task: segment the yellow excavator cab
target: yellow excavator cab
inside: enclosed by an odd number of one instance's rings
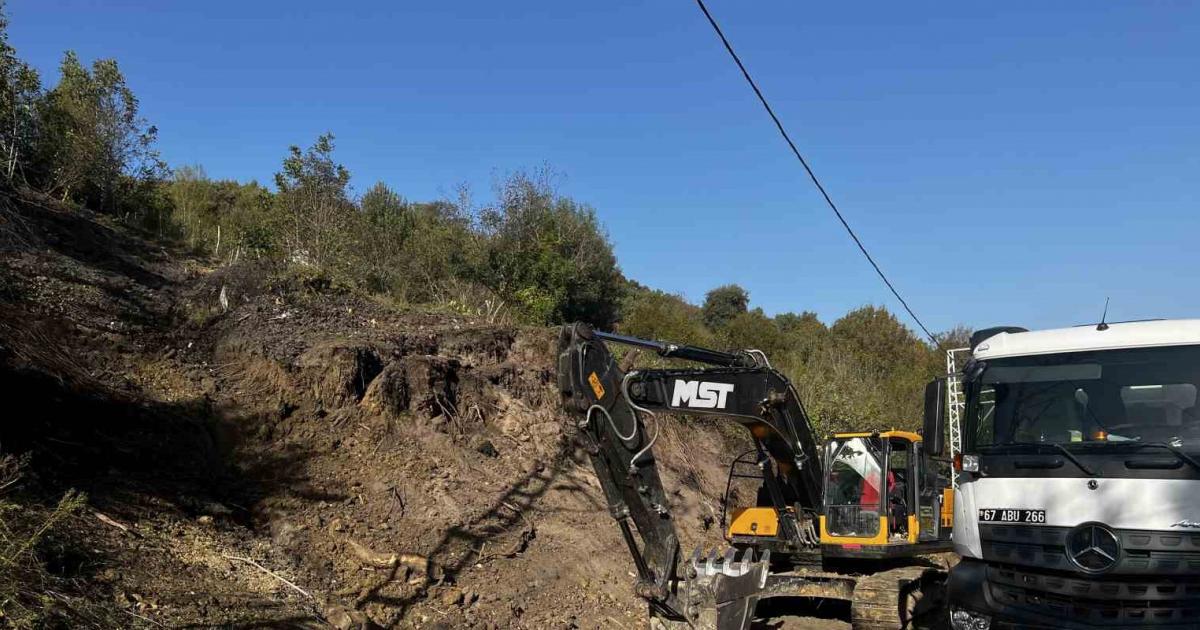
[[[947,465],[924,454],[921,435],[910,431],[893,430],[881,432],[845,432],[835,434],[825,442],[823,452],[825,476],[823,491],[824,503],[819,519],[819,536],[823,554],[831,557],[890,558],[949,550],[952,525],[953,497]],[[759,544],[778,535],[778,516],[774,508],[759,506],[733,510],[726,535],[734,543]],[[731,469],[731,478],[739,476]]]
[[[949,550],[952,524],[948,516],[952,514],[952,495],[946,495],[950,485],[949,470],[945,463],[934,459],[924,452],[922,436],[910,431],[892,430],[881,432],[848,432],[835,434],[825,444],[825,464],[824,506],[819,522],[823,555],[834,557],[887,558]]]

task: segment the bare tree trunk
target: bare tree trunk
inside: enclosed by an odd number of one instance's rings
[[[17,160],[17,147],[19,128],[19,119],[16,89],[14,84],[11,100],[13,114],[11,132],[9,140],[7,168],[6,177],[7,181],[12,182]]]
[[[216,230],[216,243],[214,251],[214,257],[219,257],[220,253],[221,235],[221,227],[219,223]]]

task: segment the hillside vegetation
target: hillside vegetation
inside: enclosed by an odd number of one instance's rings
[[[114,60],[98,60],[87,66],[72,52],[65,53],[57,83],[47,87],[0,34],[0,100],[2,179],[5,186],[29,188],[78,206],[106,213],[168,242],[179,243],[222,266],[262,260],[311,283],[368,294],[399,305],[420,305],[501,322],[546,325],[579,320],[637,335],[723,348],[760,348],[796,382],[821,428],[913,426],[919,412],[919,386],[944,365],[940,350],[917,336],[884,307],[864,306],[827,325],[809,311],[770,316],[752,306],[751,297],[739,286],[715,287],[698,307],[675,295],[648,288],[623,275],[595,208],[556,192],[549,171],[515,172],[499,183],[491,199],[478,204],[468,190],[460,189],[453,199],[413,202],[381,181],[356,194],[350,171],[335,159],[333,134],[323,134],[307,147],[286,147],[272,184],[210,180],[200,166],[167,167],[155,149],[156,127],[139,115],[138,100]],[[966,330],[944,333],[939,347],[964,340]]]

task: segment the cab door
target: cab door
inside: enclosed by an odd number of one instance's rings
[[[877,437],[854,436],[839,442],[835,440],[830,448],[825,482],[824,513],[821,518],[821,542],[834,543],[884,544],[887,540],[887,523],[883,500],[886,496],[883,471],[885,443]]]
[[[918,525],[918,541],[931,541],[939,539],[941,489],[939,485],[936,464],[923,452],[923,443],[915,441],[912,462],[913,469],[911,477],[915,482],[915,503],[917,507],[915,512]]]

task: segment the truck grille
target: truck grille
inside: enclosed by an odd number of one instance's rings
[[[1108,573],[1112,575],[1197,575],[1200,571],[1200,533],[1192,533],[1113,529],[1121,542],[1121,556],[1118,563]],[[1067,536],[1072,528],[1025,525],[979,525],[984,560],[991,562],[1062,571],[1078,570],[1067,557],[1065,549]]]
[[[1036,573],[1014,568],[990,566],[988,570],[988,587],[990,596],[996,603],[1037,617],[1066,620],[1093,625],[1126,625],[1147,626],[1177,624],[1200,625],[1200,580],[1102,580]]]

